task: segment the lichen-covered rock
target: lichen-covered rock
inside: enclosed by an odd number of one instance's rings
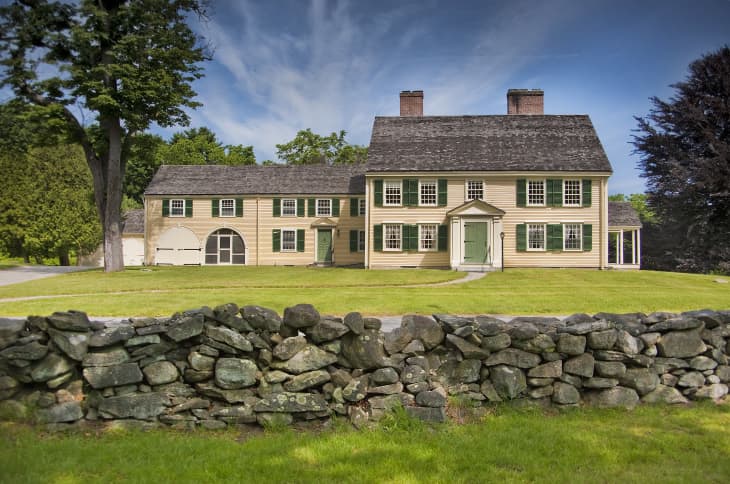
[[[614,345],[617,339],[618,333],[615,329],[607,329],[607,330],[591,332],[586,335],[588,345],[591,349],[598,350],[610,350]]]
[[[364,321],[361,313],[357,312],[351,312],[344,316],[343,322],[353,333],[359,335],[365,330]]]
[[[205,334],[211,339],[225,344],[237,350],[244,352],[249,352],[253,351],[253,345],[248,339],[239,333],[231,329],[220,326],[215,326],[205,325]]]
[[[477,359],[467,359],[458,363],[455,368],[453,374],[453,381],[460,383],[473,383],[478,381],[480,376],[480,370],[483,363]]]
[[[527,389],[526,379],[524,373],[518,368],[501,364],[490,369],[490,377],[495,390],[499,396],[503,399],[511,400],[516,398]]]
[[[152,392],[154,393],[134,394],[105,398],[100,401],[99,406],[99,412],[106,418],[124,418],[149,419],[157,416],[163,413],[169,404],[169,399],[162,392]]]
[[[413,335],[409,328],[401,326],[390,331],[383,335],[383,343],[385,351],[390,355],[402,351],[413,339]]]
[[[271,368],[282,370],[289,373],[299,374],[314,370],[317,370],[329,365],[333,364],[338,360],[337,355],[327,352],[313,345],[307,345],[287,361],[278,361],[272,362]]]
[[[677,383],[677,386],[683,387],[696,388],[703,386],[705,382],[705,377],[700,372],[694,371],[693,371],[682,374]]]
[[[281,413],[315,412],[327,411],[328,407],[327,403],[321,394],[286,392],[273,394],[261,399],[254,407],[254,412]]]
[[[713,384],[699,388],[695,394],[695,398],[705,398],[709,399],[718,400],[724,397],[728,394],[728,386],[721,383],[717,383]]]
[[[705,356],[695,356],[690,362],[690,367],[695,370],[701,371],[712,370],[718,366],[717,362],[712,359]]]
[[[466,359],[476,359],[480,360],[489,356],[489,353],[480,347],[473,344],[453,334],[446,334],[446,341],[458,349]]]
[[[556,360],[556,361],[545,363],[530,369],[528,372],[528,377],[533,378],[559,378],[562,374],[562,360]]]
[[[116,365],[128,362],[131,359],[128,353],[124,348],[118,347],[116,348],[110,348],[95,352],[90,352],[85,355],[82,360],[82,367],[101,366],[109,366]]]
[[[633,336],[628,332],[624,330],[619,330],[615,346],[617,350],[629,355],[637,355],[643,350],[644,346],[643,341],[639,338]]]
[[[446,404],[446,397],[443,393],[436,391],[424,391],[417,394],[415,400],[417,404],[426,407],[444,407]]]
[[[368,389],[368,394],[388,395],[400,393],[403,391],[403,385],[400,381],[392,384],[377,386],[370,386]]]
[[[506,365],[521,368],[533,368],[539,365],[541,360],[540,356],[538,355],[514,348],[508,348],[491,355],[487,358],[484,364],[488,366],[502,365]]]
[[[285,308],[283,321],[284,325],[297,329],[301,329],[313,326],[319,322],[320,318],[319,312],[310,304],[298,304],[294,306]]]
[[[531,339],[538,335],[539,331],[537,327],[530,322],[521,322],[516,320],[512,321],[510,326],[507,332],[513,341],[518,340],[526,340]]]
[[[681,318],[673,318],[655,324],[651,326],[651,332],[661,332],[674,331],[687,330],[704,327],[703,323],[700,319],[683,317]]]
[[[286,391],[291,392],[297,392],[314,387],[319,386],[331,380],[330,374],[326,371],[322,370],[314,370],[316,371],[307,372],[293,377],[288,381],[285,382],[283,386]]]
[[[375,371],[369,376],[373,384],[378,385],[385,385],[397,382],[399,381],[399,376],[395,369],[389,367],[387,368],[382,368]]]
[[[70,401],[68,402],[60,403],[47,408],[37,409],[36,415],[39,422],[44,423],[58,423],[73,422],[83,418],[84,414],[79,401]]]
[[[4,375],[6,376],[0,376],[0,400],[11,398],[17,391],[20,385],[18,381],[10,376]]]
[[[542,353],[547,353],[555,351],[556,345],[552,338],[546,334],[539,334],[530,339],[516,340],[512,340],[512,346],[519,349],[533,353],[539,354]]]
[[[344,399],[350,402],[358,402],[364,399],[367,395],[369,380],[368,375],[364,375],[357,378],[353,378],[343,389],[342,393]]]
[[[359,335],[350,332],[342,337],[342,354],[353,367],[367,370],[381,368],[386,357],[383,342],[382,334],[378,330],[366,329]]]
[[[307,339],[303,336],[295,336],[286,338],[273,349],[273,356],[280,360],[288,360],[300,351],[307,345]]]
[[[204,316],[201,314],[197,314],[193,315],[187,316],[179,320],[173,322],[169,325],[166,333],[169,338],[176,342],[183,341],[199,335],[203,332],[204,324]]]
[[[663,335],[657,343],[657,347],[660,355],[666,357],[686,358],[695,356],[705,352],[707,348],[701,337],[701,329],[697,329],[684,331],[671,331]]]
[[[595,389],[602,389],[615,387],[619,384],[619,380],[614,378],[594,377],[586,379],[582,382],[582,388]]]
[[[266,331],[274,333],[279,331],[282,323],[282,320],[276,311],[256,305],[247,305],[240,309],[240,313],[244,321],[246,321],[252,328]]]
[[[73,332],[57,330],[53,328],[49,328],[48,333],[55,345],[70,358],[77,361],[81,361],[88,350],[89,336],[89,332]]]
[[[101,347],[110,346],[114,344],[124,342],[135,336],[135,328],[128,324],[123,324],[117,326],[106,328],[92,333],[89,340],[89,347]]]
[[[216,362],[215,371],[215,381],[216,385],[223,389],[230,390],[234,390],[252,386],[256,383],[258,369],[255,363],[251,360],[235,358],[221,358]]]
[[[31,373],[31,378],[36,382],[44,382],[51,380],[72,370],[73,368],[73,363],[57,353],[48,353],[45,358],[35,365]]]
[[[433,314],[433,318],[444,328],[447,333],[453,333],[458,330],[466,326],[476,326],[475,319],[458,316],[446,314]]]
[[[639,397],[635,390],[621,386],[617,386],[612,388],[596,392],[589,392],[584,395],[584,400],[587,404],[601,408],[622,407],[632,409],[639,403]]]
[[[619,377],[619,381],[623,386],[635,389],[640,396],[642,396],[655,390],[659,383],[659,377],[651,370],[644,368],[629,368],[623,376]]]
[[[676,388],[674,388],[660,384],[652,391],[644,395],[641,400],[645,403],[651,403],[684,404],[689,402]]]
[[[441,423],[446,421],[446,413],[444,407],[405,407],[406,413],[411,417],[427,422]]]
[[[191,368],[197,371],[210,371],[214,369],[215,363],[215,358],[210,356],[205,355],[197,351],[193,351],[188,354],[187,360]]]
[[[614,325],[613,323],[605,320],[597,320],[599,321],[583,322],[568,326],[558,327],[557,330],[558,333],[566,333],[574,335],[585,335],[589,333],[603,331],[613,329]]]
[[[593,356],[587,352],[583,354],[572,358],[564,362],[563,367],[563,371],[570,374],[577,375],[588,378],[592,377],[594,372],[594,367],[595,361]]]
[[[426,380],[427,374],[426,370],[422,366],[418,365],[407,365],[401,372],[401,381],[405,384],[409,384],[421,382]]]
[[[179,376],[178,368],[172,363],[168,361],[159,361],[146,366],[142,370],[145,377],[149,385],[155,386],[175,382]]]
[[[66,312],[55,312],[47,318],[48,323],[55,328],[59,330],[66,331],[86,332],[90,330],[90,322],[85,312],[71,310]]]
[[[488,316],[480,315],[475,318],[475,321],[478,333],[483,336],[488,337],[495,336],[501,333],[505,324],[504,322],[496,318]]]
[[[87,382],[95,389],[101,389],[118,386],[133,384],[142,381],[143,376],[137,363],[125,363],[123,364],[100,367],[88,367],[83,369],[83,375]]]
[[[559,335],[557,346],[557,352],[569,355],[579,355],[585,352],[586,340],[586,336],[577,335],[573,335],[566,333],[564,333]]]
[[[580,400],[580,394],[576,388],[570,384],[558,381],[553,384],[552,401],[558,404],[565,405],[577,404]]]
[[[318,323],[311,327],[307,328],[307,334],[312,341],[317,344],[335,340],[348,332],[349,328],[337,319],[322,318]]]

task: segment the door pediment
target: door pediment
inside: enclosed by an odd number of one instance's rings
[[[316,220],[311,224],[311,228],[332,228],[337,226],[337,222],[336,222],[331,219],[327,218],[320,218]]]
[[[504,211],[488,203],[481,200],[472,200],[461,205],[453,209],[447,213],[447,217],[464,216],[478,216],[497,217],[501,217],[505,215]]]

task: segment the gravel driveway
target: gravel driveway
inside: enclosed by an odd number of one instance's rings
[[[0,270],[0,286],[20,283],[67,273],[71,272],[75,272],[93,269],[92,267],[76,266],[19,266],[15,268]]]

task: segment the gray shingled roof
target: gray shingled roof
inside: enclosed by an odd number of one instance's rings
[[[629,202],[620,202],[608,201],[608,227],[617,227],[626,226],[631,227],[635,226],[642,227],[639,215]]]
[[[490,115],[480,116],[375,117],[368,157],[368,171],[437,171],[452,170],[475,171],[584,171],[611,172],[612,168],[588,115]]]
[[[125,212],[123,216],[123,234],[140,234],[144,233],[144,209],[133,209]]]
[[[269,166],[253,165],[231,166],[207,165],[163,165],[156,173],[144,195],[228,195],[347,194],[365,194],[364,164],[351,165],[275,165]]]

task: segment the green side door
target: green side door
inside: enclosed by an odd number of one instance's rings
[[[484,264],[488,263],[487,222],[464,222],[464,263],[469,264]]]
[[[332,262],[332,229],[317,229],[317,262],[324,263],[328,263]]]

